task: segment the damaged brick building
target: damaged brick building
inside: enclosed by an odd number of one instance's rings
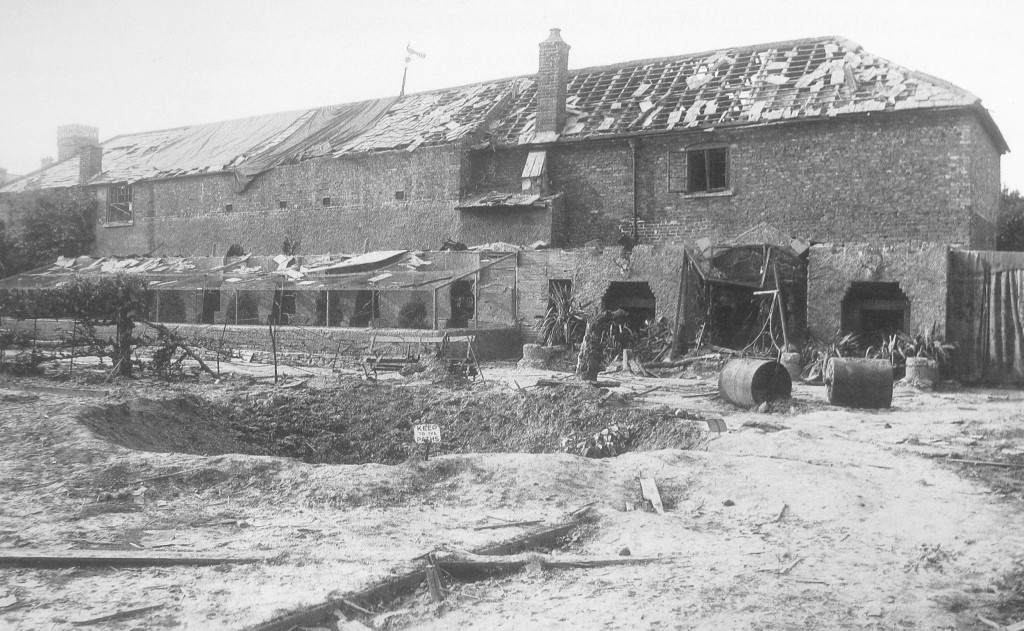
[[[465,243],[548,244],[556,248],[519,251],[501,283],[476,267],[472,292],[477,304],[502,302],[502,327],[530,322],[544,314],[551,282],[571,283],[584,301],[616,301],[672,318],[677,329],[699,317],[679,287],[687,287],[684,259],[705,261],[703,274],[715,280],[715,256],[729,246],[770,246],[806,262],[805,311],[796,318],[821,340],[844,330],[900,328],[909,331],[947,323],[950,250],[994,250],[1000,187],[1000,157],[1009,147],[978,97],[943,80],[890,63],[837,36],[805,39],[569,70],[569,46],[554,28],[540,47],[538,73],[392,98],[116,137],[100,144],[92,127],[61,128],[59,162],[2,187],[0,193],[75,185],[94,190],[104,210],[97,225],[96,256],[142,255],[223,257],[233,243],[260,255],[280,252],[283,239],[300,243],[303,253],[354,253],[377,249],[434,251],[448,238]],[[440,284],[442,305],[451,305],[452,284]],[[437,327],[449,315],[433,310]]]

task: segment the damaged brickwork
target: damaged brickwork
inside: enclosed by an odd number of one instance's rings
[[[811,247],[808,264],[808,321],[811,334],[821,341],[829,341],[840,329],[843,301],[853,282],[896,283],[909,300],[909,317],[905,328],[908,333],[916,333],[937,324],[941,333],[946,323],[947,303],[948,247],[940,244],[925,244],[917,246],[881,246],[862,244],[858,245],[820,245]]]

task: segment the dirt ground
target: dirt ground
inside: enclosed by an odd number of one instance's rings
[[[978,615],[1004,625],[1024,619],[1024,532],[1021,527],[1024,469],[951,462],[948,457],[1024,465],[1024,392],[1008,390],[897,387],[893,408],[879,412],[829,407],[823,387],[796,384],[792,401],[769,414],[739,410],[711,395],[716,381],[711,371],[659,379],[609,373],[622,384],[607,393],[531,388],[537,379],[568,376],[548,371],[520,371],[512,364],[484,365],[485,382],[432,384],[390,375],[375,386],[349,375],[299,369],[280,387],[265,379],[267,367],[239,365],[220,384],[207,377],[170,384],[144,379],[121,385],[101,384],[83,367],[74,381],[0,375],[0,556],[92,550],[155,555],[258,557],[258,563],[189,567],[39,569],[0,565],[0,628],[69,629],[92,617],[155,604],[156,609],[96,626],[108,629],[244,629],[418,567],[417,557],[438,548],[474,549],[560,522],[572,511],[593,501],[588,522],[558,554],[655,556],[658,563],[600,568],[521,571],[472,583],[450,583],[447,602],[433,606],[424,589],[360,621],[371,628],[784,629],[988,629]],[[328,464],[314,461],[324,440],[343,445],[328,426],[330,418],[359,408],[360,392],[381,401],[382,425],[364,427],[358,439],[401,448],[391,464]],[[558,452],[558,432],[592,431],[612,421],[648,428],[627,453],[614,458],[592,459]],[[253,442],[239,427],[258,425],[258,413],[276,402],[293,406],[286,434]],[[424,420],[440,423],[447,442],[425,462],[412,457],[411,430],[396,424]],[[259,454],[295,433],[295,405],[328,407],[319,420],[310,416],[295,458]],[[667,511],[658,515],[642,501],[637,475],[655,478]],[[403,388],[426,388],[436,399],[409,399],[422,408],[401,419]],[[515,432],[500,433],[515,418],[536,441],[511,445]],[[540,525],[479,530],[478,526],[539,519]],[[723,417],[729,431],[710,433],[708,418]],[[528,422],[556,404],[572,411]],[[492,440],[484,440],[466,428],[488,425]],[[328,621],[308,628],[352,628]]]

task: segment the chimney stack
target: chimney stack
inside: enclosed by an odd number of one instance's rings
[[[40,169],[44,169],[50,166],[56,161],[51,157],[45,157],[40,159]]]
[[[87,146],[94,146],[98,145],[98,128],[82,125],[65,125],[57,128],[58,146],[58,161],[64,161],[80,153],[82,147]]]
[[[86,185],[90,180],[102,171],[102,147],[98,144],[94,145],[86,145],[79,148],[79,185]]]
[[[548,38],[539,45],[539,70],[537,78],[537,98],[536,135],[560,133],[565,120],[565,105],[568,75],[568,55],[570,46],[562,40],[559,28],[552,28]]]

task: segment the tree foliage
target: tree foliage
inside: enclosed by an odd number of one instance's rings
[[[6,194],[0,200],[0,250],[0,277],[15,275],[51,263],[60,256],[73,257],[88,253],[94,243],[97,202],[92,194],[79,188],[69,188]]]
[[[1024,251],[1024,196],[1017,190],[1011,191],[1004,187],[1001,197],[1001,204],[998,225],[997,249],[1004,251]]]
[[[91,277],[76,277],[52,287],[41,288],[0,290],[0,315],[22,320],[36,318],[72,318],[84,331],[93,331],[98,326],[116,326],[116,338],[103,344],[114,347],[111,356],[121,375],[130,376],[132,372],[130,356],[137,342],[132,333],[136,323],[147,318],[152,298],[145,277],[123,273],[109,276]]]

